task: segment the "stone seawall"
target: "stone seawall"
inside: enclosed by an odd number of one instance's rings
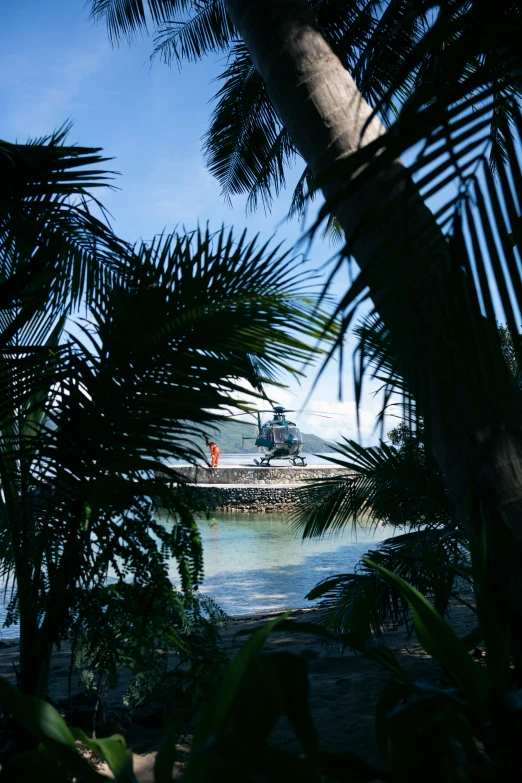
[[[176,469],[190,485],[195,486],[198,494],[210,510],[217,510],[249,512],[278,512],[288,509],[297,501],[299,491],[308,481],[347,474],[342,468],[321,466],[294,467],[288,466],[264,468],[253,466],[227,466],[211,469],[204,467],[183,466]]]
[[[219,510],[241,512],[255,512],[260,513],[282,511],[289,509],[295,504],[298,496],[299,487],[291,486],[242,487],[238,485],[217,487],[207,486],[197,486],[197,492],[207,507],[211,510]]]

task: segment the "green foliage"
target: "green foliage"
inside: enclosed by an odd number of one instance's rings
[[[425,525],[445,525],[452,519],[452,506],[447,494],[442,476],[433,460],[418,443],[410,443],[400,448],[382,442],[377,447],[362,447],[355,441],[344,439],[343,443],[336,444],[331,450],[338,456],[326,458],[330,464],[343,468],[346,472],[335,476],[311,481],[300,491],[300,503],[294,514],[294,525],[307,537],[322,535],[328,532],[336,532],[348,525],[356,526],[360,519],[367,523],[414,527]]]
[[[495,8],[494,21],[483,0],[444,0],[434,5],[428,0],[339,0],[310,3],[324,35],[389,131],[352,154],[317,183],[306,172],[300,180],[293,207],[301,211],[309,194],[336,178],[345,181],[339,198],[356,202],[369,181],[380,183],[361,224],[355,227],[337,267],[341,267],[355,240],[375,249],[372,261],[337,304],[344,325],[335,348],[342,352],[344,336],[362,299],[373,292],[386,292],[388,328],[392,328],[396,358],[424,415],[434,407],[460,442],[466,443],[466,418],[455,401],[460,391],[474,420],[492,415],[510,426],[516,417],[512,388],[501,359],[492,291],[497,291],[510,334],[515,341],[521,285],[516,237],[519,227],[520,165],[517,150],[520,134],[520,13],[516,2],[504,0]],[[169,48],[175,59],[198,59],[210,51],[230,51],[206,143],[207,160],[221,181],[226,196],[244,191],[267,205],[284,184],[288,164],[293,158],[293,144],[282,128],[242,41],[237,41],[226,17],[226,3],[217,0],[201,3],[174,0],[166,4],[143,0],[92,0],[93,16],[107,22],[111,36],[121,39],[149,29],[160,31],[171,25],[160,41],[163,55]],[[435,199],[435,221],[428,219],[405,236],[403,215],[413,204],[419,215],[424,213],[421,200]],[[411,314],[419,301],[430,302],[421,329],[411,328]],[[323,208],[318,222],[329,221],[338,204],[332,199]],[[394,161],[410,150],[414,161],[408,170],[396,167]],[[389,172],[389,187],[382,185],[382,171]],[[185,45],[177,45],[186,32]]]
[[[332,633],[319,625],[280,618],[258,630],[245,645],[233,662],[223,686],[196,733],[189,769],[189,780],[216,781],[226,768],[236,768],[236,781],[263,780],[272,783],[292,774],[306,781],[389,781],[407,783],[424,779],[450,782],[518,779],[522,773],[520,692],[510,676],[500,688],[498,676],[470,658],[466,641],[461,641],[428,600],[400,577],[378,564],[367,561],[368,570],[378,571],[410,608],[417,636],[423,648],[442,667],[439,680],[410,680],[388,649],[364,641],[355,633]],[[376,709],[376,732],[383,768],[375,768],[351,752],[327,753],[319,748],[307,704],[306,664],[296,655],[289,666],[278,653],[258,653],[269,634],[279,631],[311,634],[349,646],[387,668],[394,678],[382,691]],[[270,732],[280,714],[286,714],[302,747],[300,755],[269,747]],[[505,674],[511,667],[506,657],[502,664]]]
[[[496,328],[501,310],[511,341],[507,356],[521,365],[522,349],[518,338],[519,306],[522,296],[519,248],[521,172],[519,151],[522,127],[520,92],[522,18],[518,2],[502,0],[493,8],[482,0],[339,2],[312,3],[323,32],[389,130],[370,144],[357,149],[317,183],[304,174],[295,200],[301,208],[317,187],[342,179],[338,199],[330,200],[321,211],[315,229],[343,204],[345,210],[365,199],[370,206],[354,228],[331,276],[358,247],[368,247],[367,264],[338,303],[337,313],[344,324],[334,348],[342,353],[344,336],[363,298],[372,296],[387,321],[381,325],[381,350],[365,341],[355,371],[357,400],[368,368],[382,377],[386,405],[397,388],[405,398],[405,420],[423,419],[428,446],[438,437],[438,455],[455,454],[445,467],[459,500],[458,519],[472,532],[471,553],[478,612],[485,641],[489,681],[469,658],[431,606],[396,576],[378,567],[379,575],[412,610],[420,637],[455,682],[432,688],[400,678],[384,692],[378,711],[378,733],[386,770],[372,777],[415,782],[429,774],[438,780],[517,779],[521,776],[519,682],[521,660],[519,559],[521,551],[503,517],[516,487],[502,485],[494,467],[487,471],[481,468],[491,449],[518,454],[520,439],[520,395],[506,366],[506,341]],[[229,61],[207,144],[209,159],[227,192],[248,192],[268,203],[283,185],[292,150],[240,43]],[[361,484],[372,490],[386,466],[390,473],[380,486],[408,523],[423,513],[425,502],[410,504],[413,494],[399,494],[405,483],[399,472],[411,449],[404,443],[367,454],[349,454]],[[153,9],[155,25],[166,21],[167,5],[120,0],[103,0],[94,6],[125,34],[144,26],[146,8]],[[210,13],[202,47],[183,50],[194,58],[209,47],[230,45],[226,33],[219,41],[209,33],[216,20]],[[348,520],[361,510],[360,497],[345,491],[336,500]],[[190,25],[201,5],[187,1],[170,4]],[[326,526],[335,527],[335,505],[316,489],[316,509],[322,498],[328,511]],[[442,515],[436,527],[451,523],[453,510],[446,511],[447,498],[435,494]],[[338,764],[332,778],[344,779],[357,772]],[[395,163],[406,152],[413,161],[408,171]],[[417,450],[418,469],[425,472],[424,454]],[[248,779],[251,767],[237,771],[237,779]],[[276,780],[279,769],[275,764],[266,776]],[[318,755],[306,767],[313,777]],[[434,221],[422,203],[433,204]],[[514,456],[512,474],[516,475],[519,456]],[[407,220],[410,208],[421,220]],[[320,528],[312,514],[309,528]]]
[[[271,759],[266,747],[266,741],[280,716],[286,715],[306,750],[312,753],[318,744],[307,703],[306,663],[300,659],[284,653],[267,656],[259,655],[268,636],[282,621],[278,618],[256,631],[247,642],[231,664],[220,687],[205,711],[195,732],[192,752],[186,775],[187,782],[220,779],[229,763],[239,763],[240,768],[245,766],[259,772],[271,766]],[[288,773],[295,764],[294,773],[304,772],[305,767],[296,760],[289,769],[284,766],[284,771]],[[289,754],[281,753],[282,764],[286,755],[292,761]]]
[[[489,15],[486,4],[476,0],[446,0],[433,7],[423,2],[411,4],[411,13],[406,13],[402,3],[389,2],[384,5],[401,13],[401,33],[413,32],[408,54],[401,57],[381,100],[373,107],[382,116],[389,116],[396,107],[397,95],[408,85],[399,113],[387,133],[355,153],[325,180],[341,179],[348,184],[340,198],[357,200],[361,191],[387,171],[390,176],[389,189],[383,188],[354,232],[359,243],[367,241],[373,249],[372,261],[339,303],[346,330],[366,293],[381,291],[385,299],[378,305],[392,336],[396,362],[425,418],[434,408],[458,443],[465,443],[468,418],[515,421],[518,402],[506,370],[495,320],[501,312],[520,360],[517,326],[521,281],[519,263],[510,238],[519,218],[520,165],[517,150],[520,140],[520,49],[516,41],[521,21],[517,3],[506,1],[496,8],[494,24],[486,37]],[[399,238],[399,216],[406,210],[422,210],[422,199],[434,205],[436,222],[429,219],[411,228],[404,245]],[[373,46],[382,51],[394,43],[395,29],[383,14],[379,40],[370,41],[366,65],[370,73],[375,67]],[[412,329],[410,303],[422,301],[426,319]],[[409,169],[395,170],[393,161],[409,150],[414,161]],[[394,223],[397,216],[397,227],[372,244],[384,222]],[[330,201],[322,211],[321,221],[327,221],[336,204]],[[351,237],[344,254],[352,252]],[[494,301],[494,291],[499,291],[499,303]],[[442,233],[447,244],[439,242]],[[427,432],[433,426],[426,420]]]
[[[244,42],[238,40],[227,14],[225,0],[212,0],[202,3],[185,0],[170,0],[166,4],[153,0],[91,0],[92,16],[96,21],[105,22],[112,41],[131,40],[141,33],[152,32],[154,36],[153,57],[169,64],[196,61],[211,53],[227,53],[227,60],[222,72],[208,131],[204,138],[204,151],[208,167],[220,182],[225,199],[230,200],[234,194],[248,193],[248,209],[255,209],[260,203],[266,210],[285,186],[286,170],[301,158],[271,104],[263,81],[257,73]],[[422,20],[415,16],[409,27],[399,23],[412,4],[411,0],[396,2],[331,0],[327,2],[314,2],[313,7],[326,38],[355,78],[364,96],[372,103],[382,100],[423,27]],[[293,195],[291,213],[302,215],[307,201],[318,188],[306,166]],[[389,46],[383,45],[381,38],[383,26],[394,39]],[[408,93],[409,83],[397,90],[397,97],[403,100]],[[335,237],[335,222],[329,225]]]
[[[22,345],[30,341],[37,344],[50,334],[60,319],[83,301],[89,305],[99,300],[106,290],[124,277],[129,246],[115,235],[106,222],[94,216],[93,208],[99,208],[104,216],[103,206],[95,195],[96,189],[109,186],[114,173],[100,168],[108,159],[102,156],[100,148],[87,148],[66,144],[71,125],[66,125],[53,134],[22,145],[0,140],[0,230],[0,283],[4,299],[0,322],[2,350],[8,348],[15,336]]]
[[[367,557],[404,578],[432,600],[443,615],[450,600],[469,580],[469,553],[466,538],[454,520],[453,509],[441,473],[424,444],[422,427],[414,432],[404,421],[389,433],[391,445],[382,442],[378,447],[365,448],[350,440],[335,446],[337,457],[327,459],[346,471],[339,476],[311,481],[301,492],[301,501],[294,515],[294,525],[306,538],[336,532],[350,525],[355,529],[359,523],[405,528],[406,532],[384,541],[378,548],[367,553]],[[311,600],[320,599],[320,605],[327,610],[323,621],[329,630],[355,633],[368,640],[372,634],[380,635],[383,628],[408,622],[410,617],[407,604],[390,581],[382,578],[380,572],[369,568],[363,559],[353,573],[332,575],[321,581],[307,596]]]
[[[85,592],[104,583],[109,567],[122,579],[136,573],[139,584],[165,584],[168,558],[177,558],[181,590],[191,592],[202,575],[202,552],[196,521],[199,504],[190,488],[176,485],[176,472],[165,467],[165,461],[201,459],[199,441],[234,405],[247,410],[252,397],[264,397],[263,383],[278,383],[283,371],[300,375],[295,365],[309,360],[325,322],[317,308],[313,289],[288,255],[225,231],[162,236],[132,248],[119,241],[105,224],[90,218],[87,208],[91,188],[105,183],[105,174],[92,166],[102,160],[96,151],[64,146],[63,133],[31,145],[2,145],[0,159],[8,162],[7,192],[0,202],[0,282],[3,292],[0,343],[3,351],[0,366],[0,538],[4,550],[0,568],[12,595],[6,622],[20,621],[22,664],[19,683],[25,692],[44,695],[52,645],[63,638]],[[65,332],[66,317],[76,314],[80,302],[88,307],[88,318],[76,325],[82,339]],[[171,524],[160,524],[154,516],[154,500],[165,508]],[[245,392],[245,379],[255,391]]]
[[[332,462],[346,470],[345,475],[315,481],[302,490],[300,506],[294,516],[294,525],[307,537],[334,533],[349,525],[355,528],[359,521],[407,528],[409,532],[384,541],[377,550],[368,552],[367,557],[406,580],[432,601],[439,612],[444,615],[451,596],[457,597],[461,588],[470,583],[469,550],[467,538],[457,525],[442,474],[426,446],[424,422],[416,416],[414,402],[410,400],[409,405],[415,421],[415,430],[403,420],[387,434],[391,445],[381,442],[379,447],[364,448],[355,442],[346,440],[334,447],[338,455]],[[310,600],[321,599],[321,606],[328,610],[324,621],[327,627],[336,631],[354,631],[364,638],[381,633],[382,628],[407,622],[409,618],[407,607],[390,581],[382,579],[379,571],[368,567],[363,559],[354,573],[333,575],[324,579],[307,596]],[[390,389],[404,391],[405,387],[397,371],[389,336],[380,319],[371,314],[361,322],[356,331],[359,342],[357,349],[361,366],[368,365],[374,378],[378,378]],[[519,372],[512,341],[508,328],[499,324],[498,330],[507,366],[517,380]]]
[[[132,754],[127,749],[123,737],[116,735],[107,739],[99,740],[88,738],[80,729],[70,729],[56,710],[46,701],[22,694],[4,679],[0,679],[0,707],[4,713],[12,716],[15,721],[33,735],[39,744],[34,750],[20,752],[2,762],[1,779],[7,781],[21,780],[28,781],[32,780],[67,783],[73,775],[77,781],[104,781],[107,777],[96,772],[78,746],[77,741],[89,750],[94,752],[106,762],[116,781],[123,783],[137,783],[132,768]]]
[[[182,593],[173,589],[167,580],[162,583],[121,582],[96,588],[88,593],[81,602],[79,615],[70,632],[77,669],[81,671],[81,679],[89,683],[91,692],[97,693],[101,709],[101,722],[103,726],[107,690],[116,688],[122,669],[130,670],[131,675],[123,699],[125,704],[135,707],[151,701],[164,703],[165,711],[174,710],[178,724],[187,728],[216,686],[227,659],[221,649],[218,627],[226,618],[221,609],[210,599],[193,592]]]
[[[399,594],[394,584],[387,579],[383,579],[380,571],[367,565],[368,559],[405,579],[430,600],[441,614],[446,613],[451,597],[458,597],[464,586],[469,587],[469,555],[466,538],[451,524],[444,527],[434,527],[406,533],[386,540],[375,550],[370,550],[352,573],[332,575],[319,582],[307,595],[308,600],[321,599],[319,605],[327,610],[321,622],[327,628],[336,632],[352,632],[362,639],[368,640],[374,635],[381,638],[383,629],[409,623],[410,617],[407,603]]]
[[[416,633],[425,650],[440,664],[443,673],[437,681],[410,680],[388,649],[363,642],[356,634],[334,634],[312,623],[294,622],[283,615],[255,631],[229,666],[221,684],[206,708],[197,726],[185,780],[201,782],[224,780],[231,768],[238,783],[255,779],[269,783],[292,778],[313,783],[374,780],[407,783],[423,779],[447,781],[517,780],[522,771],[520,749],[520,695],[510,678],[504,690],[499,689],[497,680],[470,657],[466,647],[427,600],[407,582],[381,566],[367,562],[368,567],[380,571],[412,609]],[[308,702],[307,666],[303,658],[284,652],[266,653],[262,650],[270,634],[280,631],[318,635],[348,645],[388,668],[394,679],[382,690],[376,710],[376,733],[382,761],[381,769],[369,764],[352,752],[324,752],[319,745]],[[8,772],[26,777],[44,772],[54,780],[67,779],[63,773],[85,774],[85,780],[98,780],[97,775],[79,755],[75,739],[105,757],[117,780],[132,781],[128,753],[121,738],[93,741],[77,730],[69,730],[54,709],[45,702],[21,695],[3,680],[0,684],[0,705],[26,726],[42,743],[39,750],[17,755],[6,767]],[[303,750],[297,754],[270,746],[271,730],[284,714]],[[157,783],[170,780],[175,755],[165,747],[154,770]],[[502,665],[508,672],[511,664],[507,658]]]

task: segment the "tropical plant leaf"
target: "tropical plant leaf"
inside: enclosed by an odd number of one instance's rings
[[[124,39],[133,40],[134,36],[148,31],[151,23],[156,26],[169,22],[175,13],[185,14],[193,8],[195,4],[192,0],[144,0],[92,0],[91,11],[91,17],[98,22],[105,21],[110,38],[114,43]]]
[[[235,42],[232,46],[226,68],[219,78],[222,85],[215,97],[216,105],[212,115],[210,127],[204,138],[204,152],[208,169],[216,176],[221,185],[223,194],[228,201],[236,194],[249,193],[250,207],[255,208],[259,196],[268,207],[273,192],[278,193],[284,181],[286,165],[295,158],[295,151],[278,117],[267,98],[265,85],[255,68],[243,42]]]
[[[441,614],[445,613],[452,597],[457,597],[463,586],[469,583],[464,571],[469,557],[466,550],[464,537],[455,530],[454,525],[446,528],[414,531],[386,540],[377,549],[367,553],[367,557],[400,576],[420,590],[434,605]],[[384,629],[403,624],[408,624],[410,620],[407,604],[394,585],[361,562],[353,573],[341,574],[328,577],[314,587],[307,595],[308,600],[320,600],[320,606],[327,610],[321,622],[332,632],[354,632],[367,641],[373,636],[380,638]]]
[[[379,446],[364,447],[354,441],[345,438],[343,443],[332,445],[332,451],[339,456],[327,458],[328,462],[344,469],[345,473],[308,483],[300,492],[300,504],[292,514],[293,526],[306,537],[338,532],[347,526],[355,527],[360,523],[387,524],[413,526],[449,524],[454,514],[444,484],[443,477],[422,443],[413,439],[407,448],[400,448],[381,442]]]
[[[132,754],[127,748],[124,738],[120,735],[113,735],[112,737],[101,739],[94,739],[90,738],[80,729],[72,729],[71,732],[75,740],[79,741],[89,749],[94,751],[106,761],[116,781],[121,781],[121,783],[137,783],[137,779],[133,771]]]
[[[91,303],[90,322],[82,326],[82,336],[60,337],[63,318],[50,334],[38,320],[17,331],[18,347],[4,353],[0,368],[0,472],[3,492],[1,514],[5,557],[2,569],[12,593],[7,622],[14,622],[20,614],[33,624],[35,660],[40,660],[43,646],[58,641],[85,592],[105,580],[109,566],[122,581],[134,570],[142,581],[162,584],[167,578],[167,557],[177,558],[179,583],[186,592],[197,586],[202,570],[201,545],[195,515],[202,505],[169,463],[178,459],[194,461],[202,458],[201,438],[235,406],[246,411],[257,396],[265,398],[264,383],[280,383],[282,373],[302,373],[297,363],[311,360],[310,343],[318,341],[326,322],[317,307],[313,288],[289,256],[223,229],[212,235],[209,230],[185,236],[161,237],[126,251],[121,263],[124,272]],[[160,522],[154,513],[155,504],[165,507],[165,520]],[[20,536],[19,519],[24,518],[24,535]],[[21,337],[33,342],[21,347]]]
[[[379,571],[394,584],[399,592],[411,607],[416,632],[420,643],[427,652],[447,671],[480,716],[484,718],[486,711],[486,698],[489,693],[491,684],[485,672],[473,660],[469,655],[464,644],[460,641],[453,630],[443,619],[425,597],[400,577],[376,563],[366,558],[367,565]]]
[[[227,14],[225,0],[207,0],[207,2],[192,3],[193,9],[191,15],[176,22],[171,18],[160,26],[154,37],[154,49],[152,57],[158,57],[164,62],[169,65],[174,61],[178,63],[185,61],[195,61],[212,52],[219,52],[225,50],[230,44],[234,34],[234,29]]]
[[[92,205],[102,206],[92,193],[95,188],[106,187],[110,184],[112,173],[98,167],[108,159],[101,156],[99,148],[86,148],[65,144],[71,126],[67,125],[51,135],[24,145],[0,142],[0,174],[3,186],[0,196],[0,326],[2,333],[2,346],[7,346],[16,335],[20,344],[34,341],[34,330],[49,331],[59,318],[84,303],[90,304],[103,294],[103,289],[122,278],[129,247],[115,236],[109,226],[92,214]]]
[[[3,712],[9,714],[41,743],[37,759],[30,755],[12,758],[3,764],[3,772],[7,775],[13,772],[20,774],[31,774],[35,766],[40,767],[40,773],[50,769],[50,778],[60,775],[60,767],[64,767],[70,773],[88,781],[103,781],[103,776],[99,775],[80,754],[75,741],[75,731],[70,729],[55,708],[46,701],[22,694],[5,679],[0,679],[0,701]],[[119,773],[115,779],[124,783],[135,783],[134,775],[122,774],[118,763],[119,755],[113,751],[110,755],[115,771]],[[100,743],[100,750],[105,751],[112,740],[105,740]],[[43,747],[45,753],[40,752]],[[24,769],[24,760],[27,765]]]
[[[262,82],[258,77],[242,42],[238,40],[227,14],[225,0],[172,0],[162,3],[139,0],[92,0],[92,17],[98,21],[105,20],[111,40],[117,42],[154,29],[154,55],[168,64],[195,61],[212,52],[229,50],[228,63],[218,80],[223,83],[215,98],[217,103],[204,143],[207,164],[221,184],[227,201],[236,193],[248,192],[247,210],[255,209],[260,201],[266,210],[284,185],[287,167],[295,161],[296,152],[273,110]],[[331,0],[312,4],[326,36],[347,67],[351,70],[365,97],[371,102],[380,102],[394,84],[405,56],[409,55],[424,26],[415,13],[409,25],[400,24],[404,16],[410,12],[411,0],[386,2],[371,0]],[[396,101],[405,100],[412,77],[394,91]],[[304,204],[295,209],[302,196],[296,192],[290,214],[302,215]],[[383,43],[383,33],[394,38]]]
[[[252,656],[262,650],[272,630],[287,617],[287,613],[262,626],[254,632],[231,663],[222,683],[201,718],[194,735],[193,744],[195,748],[201,747],[218,733],[237,694]],[[192,753],[186,773],[187,783],[204,779],[209,762],[205,755]]]

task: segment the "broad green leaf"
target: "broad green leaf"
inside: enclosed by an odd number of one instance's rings
[[[0,706],[6,713],[11,714],[16,721],[27,729],[41,743],[39,752],[47,754],[49,760],[56,767],[56,775],[62,765],[68,772],[88,781],[94,781],[102,779],[80,754],[73,734],[59,713],[49,703],[44,700],[22,694],[5,679],[0,679]],[[32,758],[39,766],[40,762],[33,753]],[[48,769],[50,765],[42,760],[44,767]],[[28,757],[26,762],[30,765],[33,761]]]
[[[209,760],[204,756],[197,753],[197,748],[208,742],[213,736],[217,734],[226,717],[232,703],[239,689],[252,656],[262,650],[269,636],[278,625],[288,617],[288,612],[264,625],[254,632],[231,663],[220,686],[204,712],[195,731],[193,743],[193,749],[189,762],[185,778],[186,783],[203,783],[208,768]]]
[[[404,580],[381,566],[365,558],[365,563],[378,570],[390,580],[408,603],[412,611],[416,632],[420,643],[427,653],[433,657],[450,675],[466,697],[480,714],[485,718],[486,710],[485,700],[490,688],[490,683],[486,674],[473,660],[469,655],[464,644],[460,641],[453,630],[423,595]]]
[[[413,690],[402,683],[393,680],[389,683],[381,690],[376,708],[375,721],[376,738],[379,751],[382,761],[389,768],[391,761],[391,749],[389,743],[387,720],[388,715],[392,712],[401,701],[411,696]]]
[[[271,690],[273,700],[279,706],[279,711],[285,715],[307,754],[314,754],[317,749],[317,733],[311,716],[308,698],[309,693],[308,670],[306,661],[302,658],[287,652],[266,653],[256,657],[256,663],[261,675],[263,686]],[[260,694],[261,700],[266,699],[268,694]]]
[[[483,640],[483,633],[481,627],[478,626],[459,639],[467,651],[472,650],[480,644]]]
[[[18,690],[5,679],[0,678],[0,706],[14,717],[16,721],[25,727],[41,742],[47,742],[58,743],[77,751],[73,734],[61,716],[52,705],[43,700],[21,694]]]
[[[176,742],[180,733],[178,723],[173,714],[176,708],[173,707],[169,716],[166,727],[162,746],[158,752],[154,765],[154,773],[155,783],[171,783],[172,779],[172,773],[177,756]]]
[[[87,737],[83,731],[79,729],[71,729],[72,733],[75,739],[81,742],[88,748],[99,754],[107,763],[116,780],[120,783],[138,783],[133,771],[132,752],[127,749],[125,739],[120,735],[114,735],[108,738],[102,739],[94,739]]]
[[[456,781],[460,779],[458,768],[460,764],[452,734],[453,727],[461,724],[464,719],[462,713],[438,694],[427,697],[408,701],[404,704],[399,705],[385,717],[389,763],[394,779],[406,783],[412,783],[419,779],[419,774],[425,773],[428,780],[439,781]],[[472,740],[471,731],[467,725],[468,738]]]

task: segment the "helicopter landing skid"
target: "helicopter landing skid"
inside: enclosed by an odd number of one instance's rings
[[[300,462],[299,466],[304,467],[307,465],[306,460],[306,458],[299,456],[296,457],[292,459],[292,464],[295,466],[299,465],[298,464],[298,460],[300,460]]]
[[[270,462],[269,460],[261,459],[260,461],[256,459],[254,459],[254,463],[258,466],[263,467],[270,467]]]

